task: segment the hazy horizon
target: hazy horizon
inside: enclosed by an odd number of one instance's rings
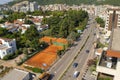
[[[11,1],[13,0],[0,0],[0,4],[4,4]]]

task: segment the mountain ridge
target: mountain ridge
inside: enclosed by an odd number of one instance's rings
[[[71,5],[75,4],[76,5],[85,4],[89,4],[102,5],[107,5],[108,4],[109,5],[120,6],[119,2],[120,4],[120,0],[26,0],[27,1],[32,1],[30,2],[36,1],[39,5],[43,5],[56,4],[64,4]],[[13,5],[20,2],[25,1],[25,0],[14,0],[10,2],[7,4],[11,6]]]

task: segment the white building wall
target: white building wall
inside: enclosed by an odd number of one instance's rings
[[[1,47],[2,49],[0,49],[0,57],[1,59],[6,55],[10,53],[14,53],[15,52],[17,48],[16,47],[16,40],[14,39],[9,41],[1,39],[0,40],[2,42]],[[5,46],[2,46],[3,45]],[[4,48],[2,48],[2,47],[3,47]]]
[[[8,54],[12,54],[13,53],[12,48],[10,48],[6,49],[0,50],[0,58],[3,59],[5,55],[6,56]]]
[[[36,2],[30,2],[30,11],[32,12],[36,10],[38,10],[38,6]]]
[[[116,71],[115,69],[111,69],[106,67],[98,66],[97,65],[96,71],[99,72],[111,75],[115,75]]]
[[[114,78],[114,80],[120,80],[120,60],[119,58],[117,64],[116,68],[116,72]]]
[[[120,58],[118,58],[117,65],[116,64],[116,69],[111,69],[106,67],[100,66],[98,65],[96,69],[97,72],[105,73],[106,74],[113,75],[114,77],[114,79],[112,80],[120,80]]]
[[[2,60],[4,56],[8,54],[7,53],[6,50],[0,50],[0,57]]]

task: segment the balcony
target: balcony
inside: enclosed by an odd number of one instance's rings
[[[99,72],[111,75],[115,75],[116,73],[116,68],[117,58],[112,58],[114,57],[110,58],[112,57],[108,57],[107,58],[106,53],[104,50],[101,56],[101,58],[97,66],[96,70]]]
[[[114,78],[114,76],[101,73],[99,73],[97,79],[98,80],[113,80]]]

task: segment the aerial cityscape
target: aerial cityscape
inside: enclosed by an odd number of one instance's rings
[[[120,80],[120,23],[120,1],[118,0],[60,0],[1,0],[0,3],[0,80]]]

